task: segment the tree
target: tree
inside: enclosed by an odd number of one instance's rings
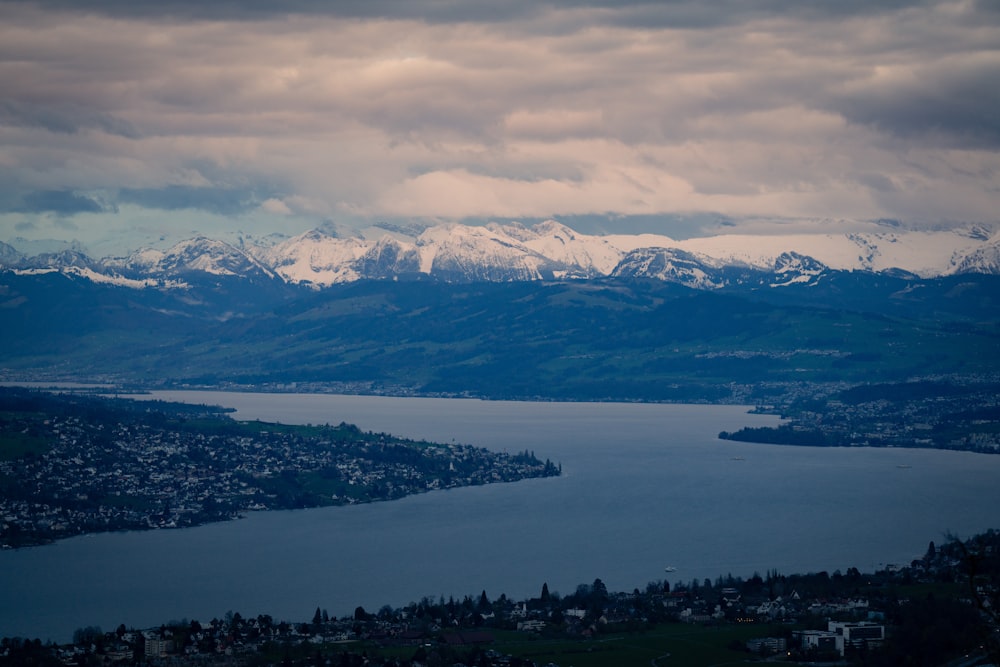
[[[603,614],[605,605],[608,599],[608,592],[606,587],[602,580],[597,577],[590,588],[590,595],[588,603],[588,614],[594,619],[598,618]]]
[[[550,600],[550,593],[548,587],[547,582],[543,584],[540,597],[540,601],[544,604],[548,604]]]
[[[965,542],[950,535],[950,544],[942,548],[950,547],[950,551],[960,553],[962,568],[967,579],[969,594],[981,618],[988,622],[979,624],[979,628],[983,635],[982,647],[995,664],[1000,664],[1000,638],[996,630],[1000,625],[1000,565],[1000,540],[996,531],[990,530]]]
[[[894,631],[885,644],[882,656],[886,664],[905,664],[908,658],[912,660],[913,656],[920,656],[921,662],[912,664],[942,664],[955,655],[981,643],[982,637],[979,633],[981,626],[980,618],[975,608],[961,601],[927,594],[924,598],[911,599],[906,605],[898,605],[890,613],[894,618]]]
[[[73,634],[73,643],[78,646],[87,647],[93,644],[99,646],[103,644],[104,634],[100,627],[94,626],[86,626],[88,627],[76,629]]]
[[[317,607],[312,620],[312,624],[314,628],[319,626],[322,622],[322,613],[320,607]]]
[[[596,578],[591,587],[592,596],[597,600],[602,602],[608,598],[608,592],[606,586],[600,578]]]

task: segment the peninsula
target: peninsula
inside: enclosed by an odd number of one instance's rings
[[[559,475],[560,465],[536,459],[532,452],[500,453],[472,446],[409,440],[382,433],[364,432],[351,424],[304,426],[233,420],[222,408],[72,394],[54,394],[19,388],[0,388],[0,547],[9,548],[36,545],[83,533],[182,527],[232,519],[251,510],[291,509],[390,500],[433,490]]]

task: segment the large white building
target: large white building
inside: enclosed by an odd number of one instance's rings
[[[828,621],[828,631],[804,631],[796,633],[801,642],[801,647],[805,649],[812,648],[823,650],[836,650],[842,657],[848,648],[858,649],[868,645],[877,645],[885,639],[885,631],[883,625],[867,622],[850,622]]]
[[[163,657],[174,651],[174,639],[164,638],[155,632],[148,632],[144,634],[144,654],[148,657]]]
[[[885,631],[883,625],[867,622],[846,622],[828,621],[828,630],[836,635],[836,646],[839,653],[843,656],[847,647],[856,648],[861,648],[866,645],[879,644],[885,639]]]

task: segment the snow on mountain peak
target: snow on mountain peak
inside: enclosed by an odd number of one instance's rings
[[[950,273],[954,274],[971,273],[1000,274],[1000,233],[981,245],[953,258],[953,264]]]
[[[258,260],[270,267],[286,281],[294,283],[305,283],[321,286],[327,286],[337,283],[356,281],[360,276],[352,265],[368,250],[368,243],[359,238],[341,238],[330,235],[320,230],[311,230],[269,248],[261,249],[255,254]]]
[[[109,280],[124,277],[138,285],[146,278],[156,278],[161,286],[195,272],[223,276],[261,276],[320,287],[363,279],[385,279],[421,273],[449,281],[507,281],[615,276],[652,277],[708,289],[746,280],[775,285],[812,282],[828,270],[895,272],[928,277],[967,273],[1000,273],[1000,232],[983,225],[951,230],[912,231],[889,225],[873,232],[766,235],[732,234],[677,240],[656,234],[596,236],[580,233],[552,219],[531,226],[513,222],[476,226],[451,223],[423,228],[418,237],[407,236],[388,230],[378,237],[339,235],[320,228],[271,244],[244,243],[242,248],[201,236],[183,241],[164,251],[145,248],[125,258],[92,260],[81,253],[64,253],[27,258],[7,250],[4,261],[13,268],[62,270],[76,265],[78,275],[104,274]]]
[[[773,271],[777,281],[771,283],[771,287],[779,287],[798,283],[803,284],[811,283],[828,270],[826,266],[810,257],[801,255],[795,252],[785,252],[778,256],[775,262]]]
[[[498,226],[481,227],[453,224],[433,227],[424,231],[417,240],[417,247],[420,254],[420,270],[425,273],[468,280],[496,280],[500,281],[541,279],[549,263],[548,259],[532,250]]]
[[[714,277],[711,271],[713,262],[710,258],[675,248],[654,248],[639,248],[628,253],[611,274],[616,277],[635,278],[653,278],[669,282],[673,282],[700,289],[716,289],[725,285],[722,281]]]
[[[901,269],[925,277],[946,274],[951,270],[955,253],[963,253],[980,244],[964,235],[948,232],[892,232],[837,234],[748,235],[724,235],[690,239],[676,243],[676,247],[705,255],[727,263],[762,268],[773,266],[778,256],[785,252],[791,252],[810,257],[835,270],[885,271],[891,269]]]

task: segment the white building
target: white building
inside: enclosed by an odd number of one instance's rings
[[[856,648],[861,648],[867,645],[879,645],[885,638],[885,631],[883,625],[867,622],[846,622],[828,621],[828,630],[836,635],[836,647],[839,653],[843,656],[847,647]]]

